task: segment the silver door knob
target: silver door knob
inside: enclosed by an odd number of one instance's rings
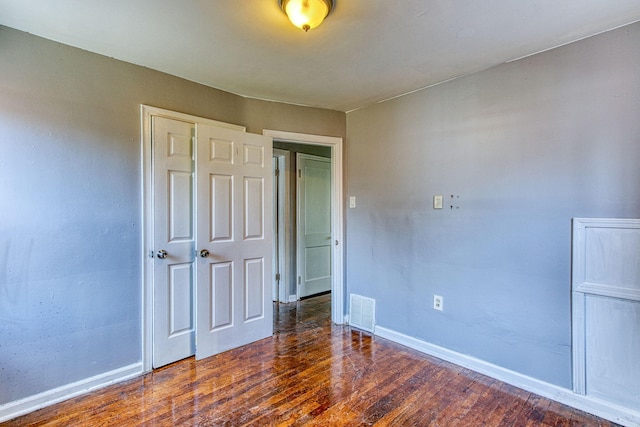
[[[210,252],[206,249],[202,249],[199,254],[201,256],[199,257],[205,258],[209,256],[210,254]]]
[[[157,253],[157,257],[160,259],[165,259],[168,255],[168,253],[164,250],[159,250]]]

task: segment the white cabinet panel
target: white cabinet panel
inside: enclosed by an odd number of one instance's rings
[[[572,294],[574,392],[598,398],[634,410],[640,410],[640,327],[640,220],[628,219],[574,219],[573,227]]]
[[[607,400],[611,400],[624,406],[640,410],[640,370],[637,366],[640,362],[640,302],[593,295],[587,295],[585,309],[586,355],[586,388],[587,394]]]

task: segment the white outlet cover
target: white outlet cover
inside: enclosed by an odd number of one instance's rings
[[[443,306],[444,300],[443,302],[443,297],[438,295],[434,295],[433,302],[433,307],[434,309],[439,311],[443,311]]]

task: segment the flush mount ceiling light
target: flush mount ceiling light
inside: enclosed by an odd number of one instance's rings
[[[304,30],[305,32],[320,25],[333,8],[334,0],[280,0],[280,4],[282,9],[294,25]]]

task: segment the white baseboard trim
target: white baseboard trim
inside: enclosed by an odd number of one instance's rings
[[[289,295],[289,300],[290,304],[292,302],[296,302],[298,300],[297,295],[293,294],[295,295]]]
[[[588,396],[577,394],[572,391],[481,360],[467,355],[462,354],[380,326],[375,325],[374,335],[381,337],[438,358],[472,370],[517,387],[536,394],[628,427],[640,427],[640,412]]]
[[[136,377],[143,374],[142,363],[137,363],[107,372],[47,391],[15,401],[0,405],[0,423],[28,413],[77,396],[101,388]]]

